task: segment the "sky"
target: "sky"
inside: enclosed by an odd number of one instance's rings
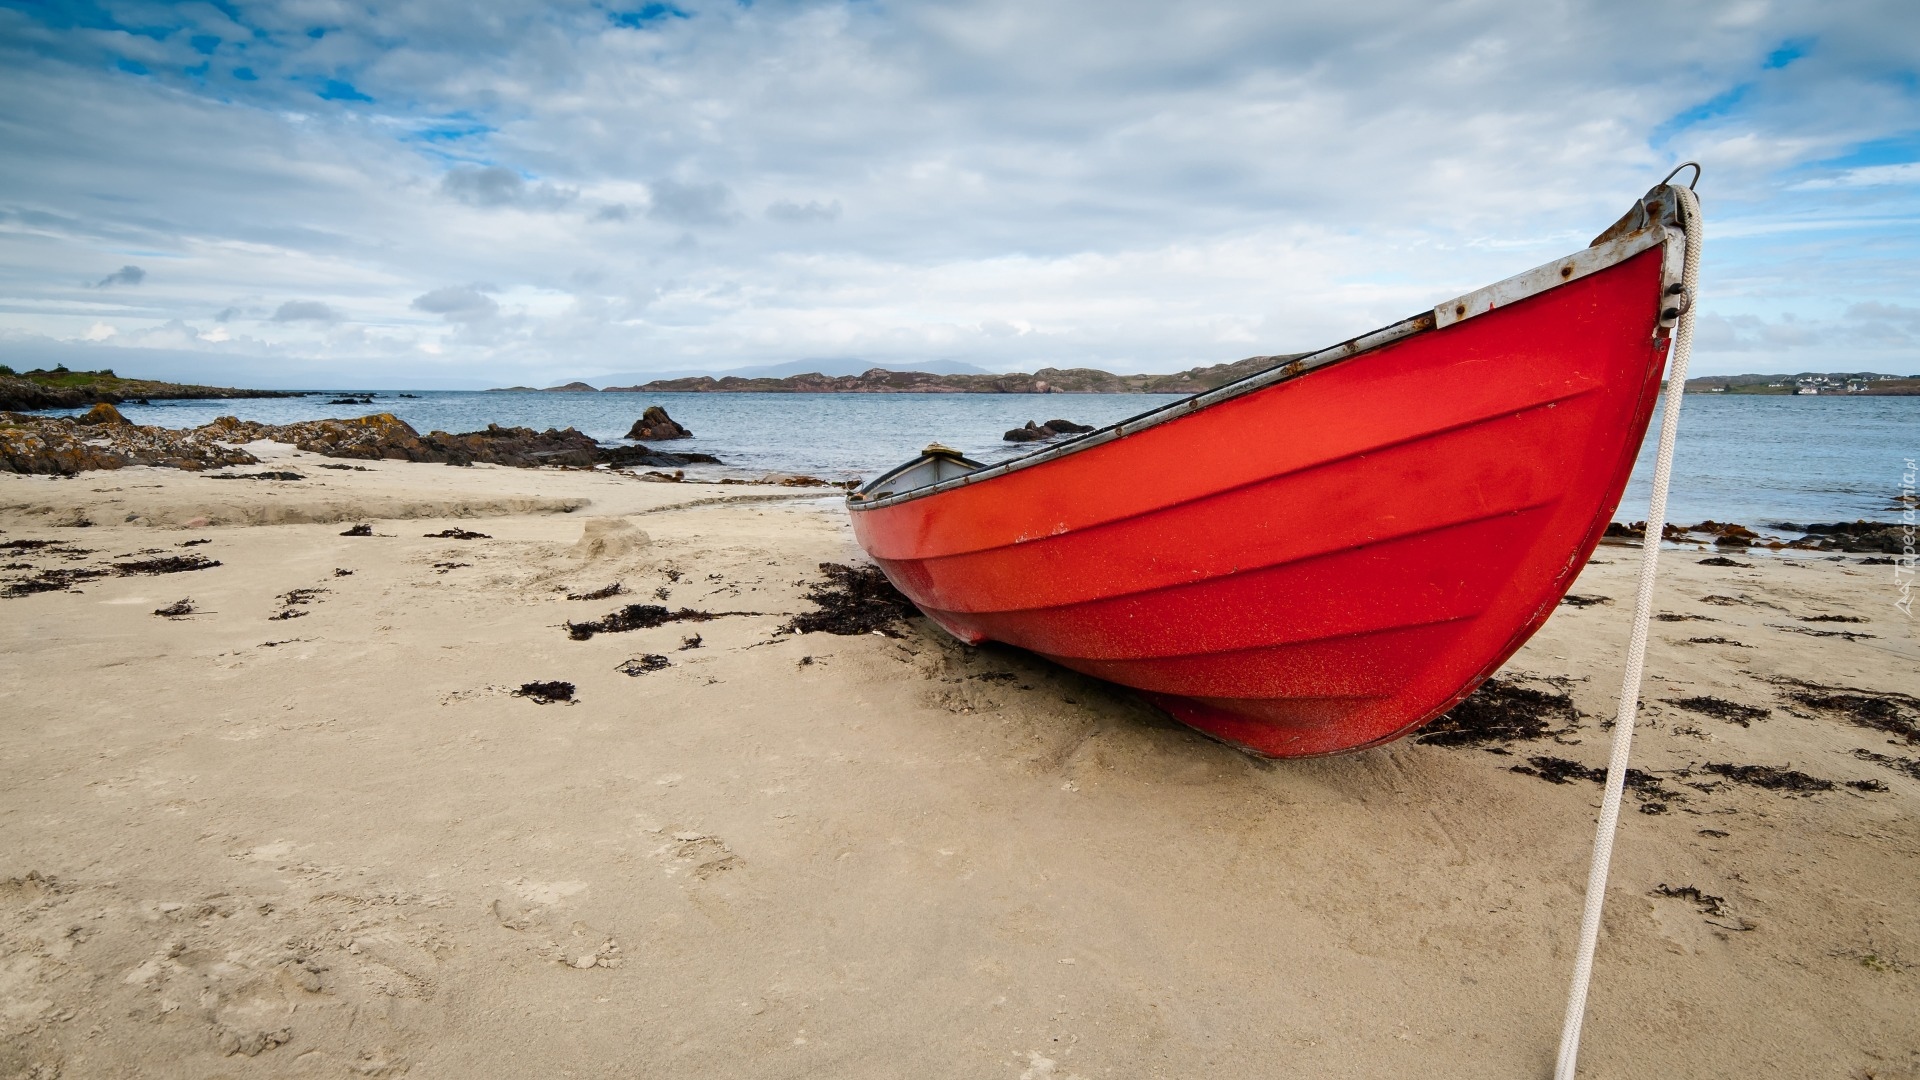
[[[1365,0],[1313,5],[1112,0],[790,3],[751,1],[543,4],[478,0],[0,3],[0,361],[262,387],[473,388],[822,360],[840,367],[964,363],[995,371],[1081,366],[1157,372],[1327,346],[1580,248],[1682,160],[1701,160],[1707,230],[1694,372],[1920,371],[1920,5],[1909,0],[1645,2]]]

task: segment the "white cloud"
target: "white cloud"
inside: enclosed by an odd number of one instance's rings
[[[178,11],[179,26],[129,33],[63,31],[0,8],[0,119],[12,134],[0,166],[0,332],[76,341],[101,325],[190,354],[304,358],[354,376],[467,370],[476,383],[540,383],[637,366],[722,368],[832,354],[897,365],[945,357],[1001,369],[1058,364],[1160,370],[1327,344],[1575,248],[1683,156],[1704,156],[1709,238],[1705,309],[1725,323],[1701,339],[1702,370],[1776,351],[1798,363],[1843,339],[1858,349],[1912,356],[1906,323],[1845,310],[1920,295],[1914,164],[1886,160],[1913,124],[1899,80],[1920,66],[1920,11],[1890,0],[1839,10],[1810,2],[1709,5],[1683,34],[1648,34],[1673,16],[1659,4],[1447,5],[1381,0],[1298,11],[1206,0],[1191,5],[985,0],[949,5],[701,5],[627,29],[600,7],[511,1],[475,9],[440,0],[384,7],[300,3]],[[1769,69],[1766,58],[1787,39],[1812,41],[1802,58]],[[192,33],[222,37],[208,57],[192,48]]]

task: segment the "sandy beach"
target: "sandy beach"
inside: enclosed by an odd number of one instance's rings
[[[1604,545],[1556,616],[1501,672],[1506,694],[1548,721],[1534,738],[1411,740],[1331,759],[1266,763],[1198,736],[1118,690],[1003,648],[963,648],[918,619],[893,636],[779,633],[827,562],[860,561],[837,498],[779,486],[649,483],[604,472],[337,461],[257,442],[258,470],[298,472],[305,480],[224,480],[147,466],[62,478],[0,474],[0,534],[9,576],[196,556],[219,565],[174,573],[107,573],[0,605],[0,1077],[1006,1077],[1545,1076],[1551,1067],[1575,936],[1639,549]],[[1920,1076],[1920,748],[1920,642],[1894,602],[1893,568],[1852,556],[1783,558],[1675,550],[1665,556],[1642,717],[1582,1056],[1586,1076]],[[566,627],[637,602],[732,615],[573,640]],[[543,703],[512,691],[542,680],[573,683],[574,701]],[[620,597],[568,600],[618,582]]]

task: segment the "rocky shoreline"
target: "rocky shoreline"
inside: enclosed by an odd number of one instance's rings
[[[96,372],[78,372],[56,369],[21,372],[0,371],[0,412],[19,412],[63,408],[80,408],[102,403],[115,405],[129,401],[287,398],[309,396],[307,392],[258,390],[206,386],[150,380],[119,378],[109,369]]]
[[[693,464],[722,464],[713,454],[657,452],[644,445],[607,447],[572,427],[537,432],[530,428],[489,425],[485,430],[455,434],[435,431],[423,435],[389,412],[348,419],[326,419],[274,426],[225,416],[194,430],[134,425],[109,403],[100,403],[82,417],[55,417],[0,413],[0,472],[61,475],[136,465],[164,466],[193,471],[258,463],[258,459],[242,445],[264,439],[335,458],[410,461],[462,466],[484,463],[518,467],[552,466],[677,468]]]

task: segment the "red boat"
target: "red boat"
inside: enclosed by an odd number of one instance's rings
[[[1660,390],[1671,328],[1680,315],[1685,242],[1674,188],[1661,184],[1586,249],[1342,344],[991,468],[938,446],[848,496],[856,538],[890,578],[933,621],[969,644],[991,639],[1029,650],[1074,670],[1135,688],[1185,724],[1264,756],[1329,754],[1387,742],[1444,713],[1486,679],[1546,621],[1601,537],[1623,492]]]

